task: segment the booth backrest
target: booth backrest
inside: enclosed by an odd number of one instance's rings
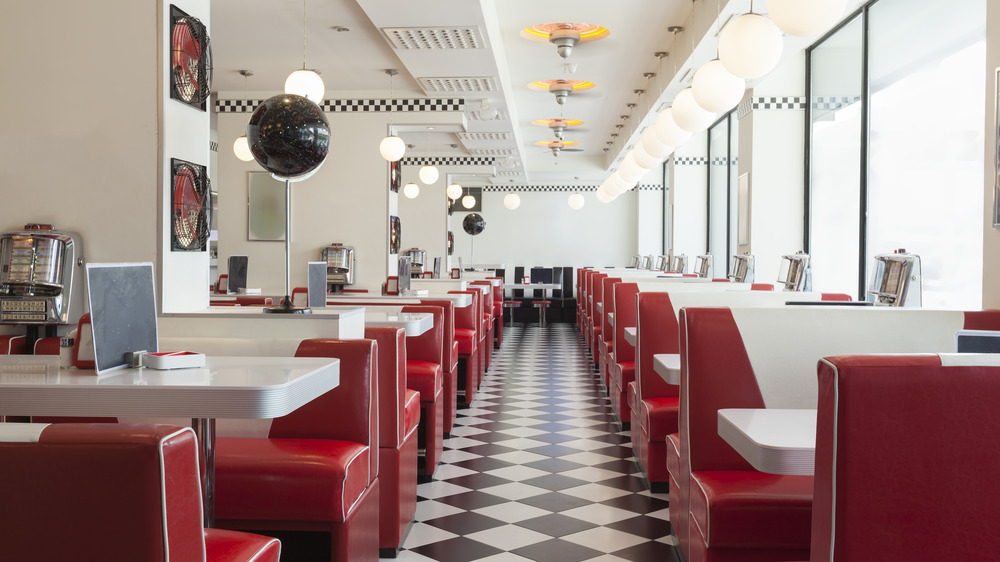
[[[617,284],[622,282],[620,278],[610,277],[606,277],[601,280],[601,294],[603,294],[601,320],[602,338],[606,340],[613,340],[614,335],[613,328],[608,319],[608,313],[616,314],[617,305],[614,299],[613,287]],[[617,322],[617,315],[615,315],[616,320]]]
[[[613,303],[614,321],[614,326],[607,325],[606,329],[612,336],[615,362],[621,364],[635,361],[635,348],[625,340],[625,328],[637,326],[636,317],[636,296],[639,294],[637,284],[620,282],[614,284],[606,304]]]
[[[378,400],[379,414],[379,447],[396,448],[403,442],[405,435],[405,416],[404,412],[407,383],[405,364],[407,358],[405,332],[402,328],[373,326],[365,328],[365,338],[377,341],[377,351]]]
[[[0,527],[3,531],[2,559],[7,560],[125,560],[159,561],[206,560],[196,434],[189,428],[148,424],[18,424],[4,424],[0,431]],[[17,430],[33,434],[17,443],[2,434]]]
[[[4,335],[0,337],[0,355],[12,355],[25,353],[26,341],[26,337],[22,335]]]
[[[450,349],[445,350],[444,337],[444,310],[441,306],[425,305],[407,305],[402,308],[402,313],[427,313],[433,315],[433,327],[422,334],[406,337],[406,344],[407,360],[424,361],[437,364],[443,367],[446,354],[450,355]]]
[[[273,420],[269,434],[269,438],[341,440],[355,442],[370,448],[377,448],[379,432],[378,419],[378,392],[376,359],[378,354],[377,343],[371,339],[349,340],[318,339],[303,340],[294,356],[299,357],[334,357],[340,359],[340,382],[338,386],[287,415]],[[378,455],[370,451],[369,483],[378,475]]]
[[[750,465],[717,435],[717,410],[725,408],[816,408],[817,398],[816,365],[821,357],[841,354],[951,352],[956,348],[956,332],[973,324],[1000,331],[1000,315],[995,311],[972,312],[920,309],[897,309],[866,307],[787,306],[783,307],[711,308],[685,307],[680,311],[679,342],[681,365],[681,414],[679,419],[682,448],[686,448],[691,470],[750,470]]]
[[[1000,399],[1000,355],[961,355],[934,355],[844,356],[824,358],[818,366],[819,393],[811,548],[811,562],[849,562],[875,558],[883,562],[923,560],[981,560],[1000,550],[1000,537],[993,525],[1000,512],[996,500],[1000,495],[1000,450],[996,445],[1000,437],[1000,418],[994,414]]]
[[[592,326],[601,326],[597,317],[596,304],[601,301],[598,294],[602,285],[602,280],[608,277],[608,274],[598,273],[591,275],[588,284],[588,316]]]
[[[678,353],[678,337],[676,317],[670,303],[670,294],[665,292],[638,292],[635,297],[636,309],[637,343],[635,350],[636,384],[637,400],[655,397],[675,397],[679,395],[679,386],[669,384],[654,371],[653,356],[657,354]],[[616,333],[619,326],[616,321]],[[621,329],[624,333],[624,324]]]
[[[464,329],[470,329],[475,331],[478,339],[482,329],[480,299],[481,292],[477,290],[467,290],[463,291],[449,291],[448,294],[471,294],[473,302],[471,306],[455,309],[455,328]]]
[[[457,362],[457,344],[455,340],[455,308],[453,300],[443,299],[425,299],[421,298],[420,304],[436,306],[440,306],[443,310],[444,314],[443,336],[443,347],[447,350],[445,358],[451,357],[452,361]],[[447,361],[442,366],[444,372],[450,373],[455,366],[451,361]]]

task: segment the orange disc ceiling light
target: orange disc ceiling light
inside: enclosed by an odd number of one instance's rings
[[[531,40],[551,43],[557,46],[557,53],[564,58],[568,58],[572,52],[573,47],[580,43],[595,41],[607,37],[610,33],[606,28],[593,24],[569,22],[554,22],[531,26],[523,29],[520,35]]]

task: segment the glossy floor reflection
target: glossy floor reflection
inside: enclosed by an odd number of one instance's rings
[[[614,424],[609,404],[573,324],[551,324],[545,328],[529,325],[506,329],[503,349],[496,353],[493,364],[472,407],[461,411],[452,438],[445,440],[445,452],[433,482],[419,485],[416,519],[396,560],[457,562],[482,561],[678,561],[669,525],[666,494],[651,494],[644,485],[633,458],[629,435]]]

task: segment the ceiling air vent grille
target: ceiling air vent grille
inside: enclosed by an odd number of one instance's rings
[[[423,49],[449,50],[454,49],[484,49],[483,35],[477,27],[433,27],[431,28],[386,28],[382,29],[393,48],[406,50]]]
[[[496,176],[503,176],[508,177],[517,176],[521,175],[521,172],[516,170],[504,170],[496,172]]]
[[[504,132],[463,132],[456,135],[464,142],[487,141],[507,141],[512,139],[512,134]]]
[[[492,77],[426,77],[417,79],[422,89],[429,94],[434,93],[459,93],[492,92],[497,90],[496,85]]]
[[[516,149],[509,148],[499,149],[484,149],[474,148],[469,150],[469,154],[475,156],[511,156],[516,154]]]

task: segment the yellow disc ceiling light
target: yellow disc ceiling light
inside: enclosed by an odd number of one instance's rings
[[[593,24],[569,22],[555,22],[530,26],[521,31],[522,36],[531,40],[542,42],[549,42],[557,46],[558,54],[564,58],[568,58],[572,52],[573,47],[580,43],[598,40],[608,36],[609,32],[606,28]]]

